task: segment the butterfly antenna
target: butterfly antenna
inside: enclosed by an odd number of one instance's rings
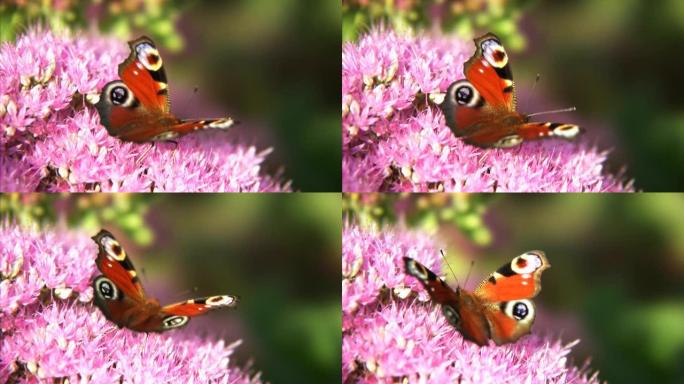
[[[533,114],[528,114],[527,117],[529,117],[546,114],[560,113],[567,112],[571,112],[576,111],[576,107],[573,106],[568,108],[552,110],[540,112],[532,113]]]
[[[539,82],[541,75],[538,73],[537,72],[535,80],[529,93],[527,94],[525,102],[525,106],[529,105],[530,98],[531,96],[534,92],[538,82]]]
[[[471,274],[472,270],[474,266],[475,261],[473,260],[471,260],[470,266],[466,278],[464,288],[467,285],[469,278]]]
[[[443,250],[440,249],[440,252],[442,256],[444,261],[448,267],[454,277],[456,281],[458,286],[460,286],[460,284],[457,277],[456,276],[447,259]]]

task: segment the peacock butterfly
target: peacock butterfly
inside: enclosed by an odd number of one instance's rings
[[[541,273],[550,266],[543,251],[529,251],[515,258],[490,275],[473,292],[458,287],[454,291],[440,278],[420,263],[408,257],[404,257],[405,272],[419,280],[435,303],[439,304],[447,320],[462,334],[464,338],[481,346],[487,345],[490,338],[498,345],[513,342],[529,332],[535,318],[535,307],[530,299],[537,295],[541,289]]]
[[[196,130],[209,128],[226,129],[234,125],[234,120],[230,118],[195,120],[181,120],[171,114],[167,80],[161,57],[153,42],[150,38],[144,36],[129,42],[130,54],[126,60],[119,65],[118,72],[120,80],[111,81],[104,86],[95,105],[102,123],[110,135],[117,137],[124,141],[141,142],[157,140],[167,140]]]
[[[238,302],[238,296],[224,295],[193,299],[161,307],[159,301],[146,295],[133,265],[124,249],[111,233],[103,229],[96,235],[92,237],[98,246],[99,250],[96,263],[102,275],[97,276],[93,282],[95,304],[99,307],[107,319],[113,322],[118,326],[141,332],[160,332],[184,326],[189,321],[190,317],[201,315],[213,309],[235,307]]]
[[[462,137],[466,143],[476,146],[506,148],[518,145],[525,140],[532,140],[550,137],[569,139],[575,138],[581,131],[579,126],[571,124],[544,122],[530,122],[530,116],[515,111],[516,99],[511,69],[508,60],[508,56],[498,37],[491,32],[474,40],[476,47],[475,53],[464,65],[465,78],[452,83],[448,88],[445,99],[441,104],[447,125],[457,137]]]

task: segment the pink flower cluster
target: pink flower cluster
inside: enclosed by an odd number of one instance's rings
[[[115,382],[259,383],[259,376],[253,376],[230,364],[230,358],[240,341],[227,345],[222,341],[209,341],[177,331],[174,336],[167,334],[142,334],[118,328],[104,317],[99,309],[90,303],[93,293],[89,283],[96,272],[94,259],[98,248],[86,234],[64,231],[39,231],[5,223],[0,225],[0,329],[0,382],[46,382],[61,379],[78,382],[108,383]]]
[[[175,143],[125,143],[107,134],[94,107],[74,95],[97,95],[104,84],[116,78],[118,65],[129,54],[126,44],[114,40],[84,36],[68,37],[33,28],[18,38],[14,44],[4,43],[0,49],[0,190],[21,192],[42,191],[237,191],[253,192],[286,191],[291,188],[274,177],[263,174],[260,168],[270,150],[259,151],[253,146],[246,146],[232,141],[230,132],[202,132],[182,137]]]
[[[608,154],[582,142],[572,143],[555,140],[523,143],[521,147],[510,149],[483,149],[466,144],[455,136],[446,125],[442,112],[426,100],[445,91],[452,82],[463,77],[462,68],[474,49],[473,43],[433,36],[402,36],[390,30],[376,28],[353,43],[345,43],[342,55],[342,86],[343,190],[350,192],[391,191],[464,191],[468,192],[501,191],[523,192],[532,191],[555,192],[586,191],[600,192],[633,191],[631,183],[625,183],[617,176],[607,174],[602,167]]]
[[[438,307],[427,301],[427,295],[416,279],[404,274],[401,256],[409,256],[418,260],[437,273],[441,272],[439,250],[424,234],[399,230],[365,230],[353,225],[345,228],[343,234],[343,282],[342,287],[343,317],[342,373],[344,381],[371,383],[396,381],[448,383],[512,382],[519,383],[599,383],[597,375],[588,376],[588,366],[576,367],[567,361],[572,348],[578,341],[563,345],[560,340],[546,338],[534,333],[510,345],[481,347],[465,340],[446,320]]]

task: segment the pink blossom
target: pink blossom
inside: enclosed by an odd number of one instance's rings
[[[342,380],[366,383],[407,381],[412,382],[461,383],[506,382],[527,383],[598,383],[597,374],[590,376],[588,366],[577,367],[569,361],[568,356],[577,341],[564,344],[558,339],[533,333],[512,344],[481,347],[465,340],[447,321],[439,308],[430,302],[426,293],[417,281],[403,272],[401,256],[409,256],[415,258],[439,275],[441,270],[439,251],[425,234],[398,229],[366,230],[351,224],[343,231],[343,287],[342,291],[343,311]]]
[[[353,314],[359,307],[374,302],[383,288],[391,289],[406,286],[417,289],[421,286],[416,280],[404,282],[402,258],[406,256],[413,257],[424,254],[427,267],[437,271],[441,257],[438,249],[431,238],[422,233],[404,232],[396,233],[392,231],[365,231],[355,226],[345,227],[343,234],[342,265],[342,273],[344,277],[342,287],[342,311],[345,316]],[[437,253],[431,253],[437,248]]]
[[[405,36],[377,27],[354,43],[346,43],[343,48],[342,63],[342,92],[343,190],[351,192],[393,191],[466,191],[563,192],[578,191],[609,192],[634,190],[631,182],[625,183],[620,176],[610,175],[603,168],[608,154],[582,141],[574,142],[551,140],[524,143],[520,147],[511,149],[483,149],[466,144],[455,136],[445,124],[444,116],[435,105],[427,100],[445,92],[451,82],[463,78],[462,67],[474,49],[471,42],[434,36]]]
[[[264,174],[261,167],[271,149],[261,150],[238,143],[229,132],[199,132],[179,138],[176,143],[164,142],[137,144],[124,142],[107,134],[94,107],[84,101],[74,97],[77,92],[81,95],[97,95],[104,84],[116,78],[118,65],[128,54],[126,43],[94,36],[66,36],[39,29],[31,29],[13,44],[5,43],[0,49],[0,185],[3,191],[25,192],[38,190],[55,191],[236,191],[261,192],[290,190],[289,182],[284,184],[277,177]]]
[[[120,382],[259,383],[259,376],[253,376],[231,363],[231,356],[240,341],[227,345],[222,340],[216,341],[203,339],[184,331],[158,334],[138,333],[118,328],[104,317],[100,310],[91,304],[92,296],[91,279],[96,273],[95,260],[97,248],[94,242],[84,233],[61,230],[36,230],[5,223],[0,226],[0,337],[0,381],[5,382],[11,377],[24,377],[27,382],[50,381],[67,378],[71,382],[87,381],[97,383]]]

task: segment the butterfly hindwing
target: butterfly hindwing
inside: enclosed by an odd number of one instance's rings
[[[515,258],[509,263],[505,264],[493,273],[478,286],[473,293],[486,304],[486,316],[491,328],[491,337],[498,345],[516,340],[529,332],[536,315],[536,310],[534,304],[530,299],[536,296],[541,290],[541,273],[551,266],[542,251],[529,251]]]

